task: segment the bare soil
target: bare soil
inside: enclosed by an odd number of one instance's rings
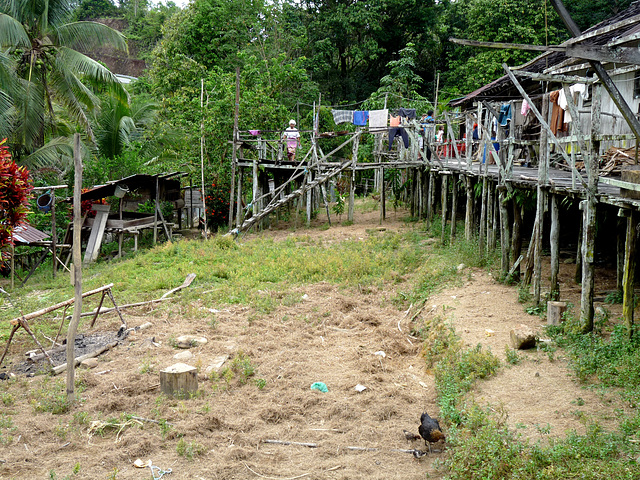
[[[48,478],[52,470],[62,479],[79,463],[80,471],[74,478],[151,479],[151,470],[135,468],[136,458],[172,472],[168,479],[394,479],[443,478],[436,464],[447,454],[441,445],[420,459],[399,450],[426,449],[422,441],[406,441],[403,430],[416,432],[422,411],[438,416],[433,377],[425,368],[418,340],[410,336],[409,316],[391,303],[395,286],[379,289],[365,285],[353,291],[320,282],[296,290],[302,302],[280,308],[268,315],[260,315],[247,306],[195,305],[202,313],[201,321],[190,320],[174,305],[125,311],[129,327],[151,322],[153,327],[130,335],[121,345],[101,356],[97,367],[76,372],[85,385],[81,404],[66,414],[34,413],[34,393],[42,389],[48,378],[19,376],[17,381],[0,382],[2,399],[13,399],[0,406],[0,478]],[[508,424],[535,442],[573,431],[583,432],[586,420],[597,419],[604,428],[613,428],[616,408],[625,408],[613,397],[580,387],[569,374],[564,356],[533,350],[519,353],[521,363],[503,367],[495,378],[479,383],[473,393],[476,400],[507,415]],[[467,345],[483,344],[504,360],[510,330],[524,323],[543,335],[541,318],[526,314],[515,289],[496,282],[486,271],[463,268],[460,285],[431,296],[421,318],[445,314]],[[172,340],[185,333],[207,337],[208,343],[189,349],[195,357],[184,362],[200,368],[200,393],[196,398],[177,400],[160,395],[159,370],[178,362]],[[380,228],[378,213],[357,214],[354,225],[293,231],[276,229],[262,233],[279,239],[302,234],[338,242],[348,238],[364,239],[373,230],[399,231],[410,227],[400,220],[405,212],[392,213]],[[203,372],[222,355],[232,358],[245,355],[255,368],[255,375],[243,383],[241,374],[229,381],[212,382]],[[579,288],[572,285],[573,265],[562,265],[562,296],[578,305]],[[20,332],[10,351],[9,364],[17,366],[32,343]],[[100,317],[95,330],[117,331],[121,324],[116,317]],[[125,422],[122,413],[171,423],[169,428],[146,420]],[[177,452],[179,446],[202,451],[191,460]],[[268,443],[264,440],[311,443],[316,447]],[[325,382],[329,391],[325,393],[309,388],[315,382]],[[117,419],[112,430],[91,421]],[[282,296],[281,292],[265,290],[264,295]],[[355,390],[356,384],[367,387],[362,393]],[[255,380],[266,381],[261,389]]]

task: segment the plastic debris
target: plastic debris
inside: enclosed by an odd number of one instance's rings
[[[316,382],[312,384],[310,388],[313,389],[318,390],[324,393],[328,392],[328,388],[326,384],[322,382]]]
[[[367,387],[363,386],[365,385],[357,384],[354,388],[357,392],[361,392],[365,390],[366,390]]]
[[[378,351],[374,353],[374,355],[379,356],[383,358],[387,357],[386,356],[386,353],[383,351]]]
[[[145,462],[144,462],[140,459],[136,459],[133,463],[133,465],[137,468],[147,468],[152,466],[152,460],[150,460],[150,459]]]

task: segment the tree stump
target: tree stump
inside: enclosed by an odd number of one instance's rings
[[[194,394],[198,391],[197,368],[181,363],[177,363],[161,371],[160,376],[161,391],[167,395],[182,398],[188,398],[190,394]]]
[[[511,342],[514,349],[518,349],[522,350],[532,348],[536,346],[536,337],[533,331],[529,327],[525,325],[521,325],[518,329],[512,329],[510,333]]]
[[[547,325],[559,325],[563,320],[563,315],[567,308],[566,302],[552,301],[547,302]]]

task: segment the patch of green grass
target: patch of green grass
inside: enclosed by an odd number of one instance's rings
[[[189,460],[193,460],[197,456],[204,454],[206,450],[204,446],[194,441],[187,443],[184,438],[180,438],[177,444],[176,449],[178,455],[182,456]]]
[[[517,365],[521,363],[521,358],[518,354],[516,350],[508,346],[505,346],[505,354],[507,363],[511,365]]]

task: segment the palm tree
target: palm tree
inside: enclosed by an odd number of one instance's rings
[[[69,155],[69,146],[61,137],[59,111],[83,129],[89,140],[95,140],[88,116],[98,105],[97,91],[104,91],[121,101],[127,102],[127,93],[115,76],[104,66],[76,50],[90,51],[99,46],[110,46],[127,51],[125,39],[119,32],[99,23],[85,21],[68,23],[72,9],[71,0],[0,0],[0,136],[7,136],[17,159],[26,159],[47,162],[59,160],[61,154]]]

